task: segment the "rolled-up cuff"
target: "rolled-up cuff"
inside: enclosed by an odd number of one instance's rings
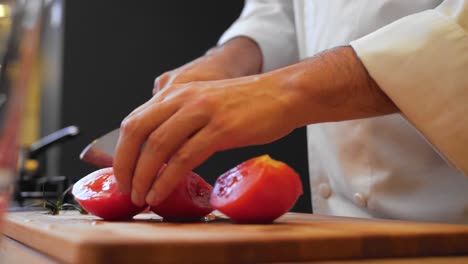
[[[468,35],[457,23],[435,10],[430,10],[403,18],[360,39],[350,43],[372,77],[399,108],[404,116],[417,128],[428,141],[450,164],[458,169],[466,176],[468,175]]]

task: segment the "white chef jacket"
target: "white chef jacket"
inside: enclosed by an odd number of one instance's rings
[[[468,0],[246,0],[242,14],[220,39],[219,45],[236,36],[248,36],[259,44],[263,57],[263,72],[294,63],[324,50],[341,45],[351,45],[372,77],[400,109],[400,114],[348,121],[308,125],[307,130],[310,180],[314,213],[359,217],[370,217],[457,223],[468,223],[468,178],[463,176],[468,175]]]

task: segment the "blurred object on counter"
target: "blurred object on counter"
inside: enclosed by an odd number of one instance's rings
[[[43,193],[56,197],[60,195],[69,183],[66,177],[47,172],[48,158],[51,147],[77,135],[79,129],[73,126],[58,130],[58,114],[50,113],[57,111],[56,105],[60,103],[57,99],[61,86],[58,72],[61,67],[62,16],[63,0],[21,0],[17,1],[0,1],[0,58],[1,62],[0,73],[0,193],[0,202],[4,201],[3,208],[7,207],[10,196],[13,191],[15,200],[10,202],[14,205],[18,204],[22,205],[26,199],[43,199]],[[55,150],[55,156],[59,155]]]
[[[20,117],[22,112],[23,98],[24,91],[21,91],[21,86],[11,80],[13,75],[17,75],[14,69],[16,67],[12,59],[16,57],[18,50],[17,36],[19,33],[22,12],[11,2],[4,1],[0,3],[0,60],[1,64],[0,73],[0,166],[0,226],[3,221],[3,214],[8,205],[12,182],[17,170],[17,160],[19,152],[18,143],[18,135],[20,128]]]
[[[18,203],[19,206],[25,206],[24,202],[31,199],[31,204],[39,200],[48,199],[52,198],[56,199],[63,193],[70,183],[67,177],[45,174],[43,166],[39,161],[40,157],[44,154],[46,150],[53,146],[64,142],[75,137],[79,134],[79,129],[75,126],[69,126],[44,137],[26,147],[22,147],[20,152],[18,166],[19,170],[14,193],[14,201]]]

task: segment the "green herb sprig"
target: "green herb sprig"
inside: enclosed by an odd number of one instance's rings
[[[43,187],[43,200],[35,203],[34,202],[33,206],[38,206],[42,207],[46,209],[48,214],[53,215],[58,215],[62,210],[69,209],[74,209],[80,212],[80,214],[81,214],[85,215],[89,213],[78,205],[68,203],[64,203],[65,196],[66,196],[73,186],[72,184],[71,186],[66,189],[58,198],[55,202],[52,201],[45,198],[45,191]]]

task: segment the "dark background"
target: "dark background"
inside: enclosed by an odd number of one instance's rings
[[[179,66],[199,56],[215,44],[222,33],[239,16],[244,0],[218,1],[120,1],[97,1],[82,0],[78,1],[66,1],[65,14],[64,61],[62,110],[62,126],[78,125],[82,133],[77,139],[67,143],[62,148],[59,172],[75,180],[96,169],[81,162],[78,158],[79,153],[91,140],[106,132],[119,126],[121,120],[136,107],[150,98],[154,78],[166,71]],[[228,151],[216,154],[195,170],[211,183],[221,174],[237,164],[252,157],[267,153],[276,159],[286,162],[300,174],[303,182],[304,192],[293,211],[311,212],[311,207],[307,163],[305,128],[300,128],[285,138],[271,144]]]

